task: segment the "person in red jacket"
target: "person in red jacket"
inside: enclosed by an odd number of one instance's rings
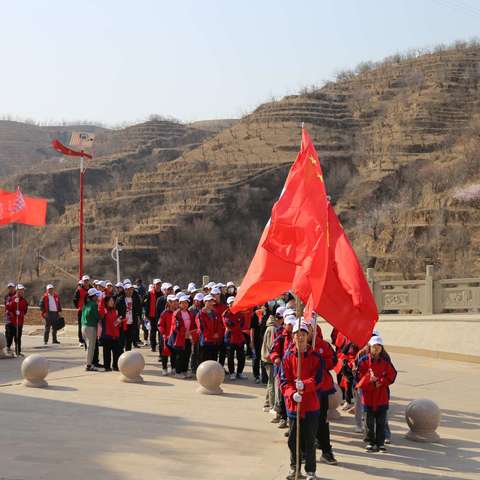
[[[104,367],[106,372],[113,370],[118,372],[118,359],[121,355],[120,334],[121,320],[115,307],[115,300],[113,296],[107,296],[104,297],[104,307],[103,314],[100,315],[102,328],[101,331],[101,337],[103,348]]]
[[[375,452],[380,450],[383,452],[387,450],[384,445],[385,441],[385,427],[387,411],[389,406],[390,391],[389,387],[396,379],[397,373],[390,359],[383,346],[383,342],[382,338],[378,336],[373,336],[369,342],[369,352],[358,365],[358,376],[359,380],[355,388],[361,389],[364,408],[366,416],[366,438],[368,443],[365,450]]]
[[[320,403],[320,410],[317,433],[316,435],[317,441],[317,448],[323,451],[320,461],[331,465],[337,465],[338,463],[333,453],[330,441],[330,435],[329,424],[327,416],[328,410],[328,396],[335,393],[334,383],[330,370],[333,369],[337,362],[336,354],[331,345],[323,339],[321,328],[317,323],[315,336],[313,330],[312,325],[309,325],[309,342],[314,350],[322,357],[324,369],[321,382],[318,388],[317,393]]]
[[[316,457],[315,438],[317,433],[320,404],[317,391],[321,382],[324,368],[321,356],[308,345],[308,325],[302,321],[298,321],[293,330],[294,342],[285,354],[283,358],[281,370],[281,379],[282,391],[285,398],[287,412],[289,419],[289,431],[288,444],[290,451],[290,460],[291,472],[287,478],[294,479],[296,471],[296,440],[297,426],[296,417],[300,413],[300,435],[303,455],[305,459],[305,469],[308,479],[312,480],[316,479]],[[298,375],[298,363],[299,351],[301,356],[301,362],[300,375]]]
[[[46,293],[41,297],[40,306],[41,314],[45,322],[44,339],[44,345],[48,344],[50,329],[52,330],[52,343],[57,344],[61,343],[57,339],[57,324],[60,312],[62,311],[59,298],[58,293],[54,291],[54,287],[51,283],[46,286]]]
[[[213,360],[217,362],[220,348],[223,343],[223,335],[224,329],[222,320],[218,315],[215,309],[215,300],[213,296],[209,294],[204,297],[204,308],[197,314],[196,321],[197,327],[200,333],[200,363],[207,360]]]
[[[224,312],[227,308],[227,306],[222,299],[223,295],[221,290],[218,286],[214,286],[209,294],[213,296],[215,303],[214,308],[220,321],[220,329],[221,341],[219,347],[218,361],[224,368],[225,361],[227,354],[227,350],[226,345],[224,341],[225,332],[225,328],[223,323],[222,318]]]
[[[188,295],[182,295],[179,299],[179,308],[173,314],[170,333],[167,343],[175,356],[175,368],[177,378],[190,378],[191,376],[188,372],[189,362],[192,350],[192,345],[198,340],[198,334],[194,316],[188,309],[190,299]]]
[[[90,278],[88,275],[84,275],[81,280],[79,280],[77,289],[76,289],[73,301],[74,305],[77,310],[78,334],[79,346],[86,348],[86,344],[82,334],[82,328],[81,324],[82,310],[88,296],[87,292],[91,286],[90,283]]]
[[[6,306],[10,323],[6,325],[6,333],[7,349],[10,350],[13,342],[15,342],[15,354],[18,356],[24,356],[21,352],[21,339],[25,316],[28,310],[28,303],[24,297],[25,287],[19,283],[16,288],[16,293],[13,298]]]
[[[168,367],[168,359],[170,356],[171,374],[173,375],[175,371],[175,357],[167,344],[167,341],[172,327],[174,310],[177,310],[178,302],[175,295],[172,294],[167,296],[166,301],[165,308],[160,315],[158,320],[159,342],[159,353],[160,355],[159,360],[161,361],[163,370],[162,371],[163,375],[165,376],[169,374]]]
[[[228,308],[224,311],[222,316],[225,329],[224,341],[227,348],[228,362],[228,368],[230,376],[230,380],[235,380],[236,378],[243,379],[249,378],[243,372],[245,364],[245,340],[243,332],[244,317],[242,313],[232,313],[230,308],[236,298],[232,296],[227,299]],[[235,373],[235,354],[237,358],[237,373]]]

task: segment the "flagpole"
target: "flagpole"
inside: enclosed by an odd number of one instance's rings
[[[301,415],[300,410],[301,406],[301,402],[297,402],[296,425],[296,463],[295,480],[301,479],[301,458],[301,447],[300,421]],[[296,314],[298,319],[299,325],[299,332],[300,328],[301,318],[303,314],[304,306],[301,300],[296,296]],[[297,345],[297,380],[301,380],[302,360],[302,354],[300,350]]]
[[[84,159],[83,154],[80,158],[80,194],[79,217],[79,279],[81,279],[83,275],[83,261],[84,239],[84,214],[83,210],[84,198]]]

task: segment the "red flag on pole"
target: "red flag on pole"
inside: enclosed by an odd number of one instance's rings
[[[91,155],[87,153],[82,150],[80,151],[76,151],[67,147],[61,143],[58,139],[55,139],[51,142],[53,149],[62,154],[67,156],[84,157],[90,159],[92,159],[92,155]]]
[[[23,195],[19,187],[16,192],[11,192],[0,190],[0,225],[15,223],[25,224],[33,226],[42,226],[46,224],[47,199],[36,198]]]

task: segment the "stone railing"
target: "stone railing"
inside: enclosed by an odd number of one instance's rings
[[[27,314],[25,320],[25,324],[30,325],[43,325],[44,321],[41,315],[40,308],[36,306],[29,306]],[[69,308],[62,309],[62,314],[65,320],[66,324],[71,324],[73,325],[77,323],[77,310]],[[4,305],[0,305],[0,324],[2,324],[5,313],[5,309]]]
[[[480,311],[480,278],[465,278],[459,279],[455,278],[449,279],[435,280],[433,276],[433,266],[429,265],[426,269],[426,275],[424,280],[398,281],[376,281],[373,268],[367,269],[367,279],[375,297],[379,312],[390,313],[411,313],[430,314],[454,312],[458,311],[475,313]]]

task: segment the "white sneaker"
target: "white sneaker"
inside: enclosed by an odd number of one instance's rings
[[[268,407],[263,407],[263,412],[268,413],[270,412],[270,407],[266,406]]]
[[[233,373],[229,375],[230,380],[236,380],[236,375],[237,374]]]
[[[272,408],[272,409],[269,410],[269,413],[272,415],[277,416],[277,414],[278,414],[276,410]]]
[[[310,473],[306,472],[306,479],[309,480],[318,480],[319,476],[318,478],[315,473]]]
[[[168,371],[167,369],[163,369],[162,371],[162,375],[164,376],[168,376]]]
[[[240,373],[239,375],[238,373],[238,378],[241,379],[246,380],[244,379],[248,379],[248,376],[244,373]]]
[[[11,348],[7,348],[7,352],[8,354],[12,354],[12,349]]]

